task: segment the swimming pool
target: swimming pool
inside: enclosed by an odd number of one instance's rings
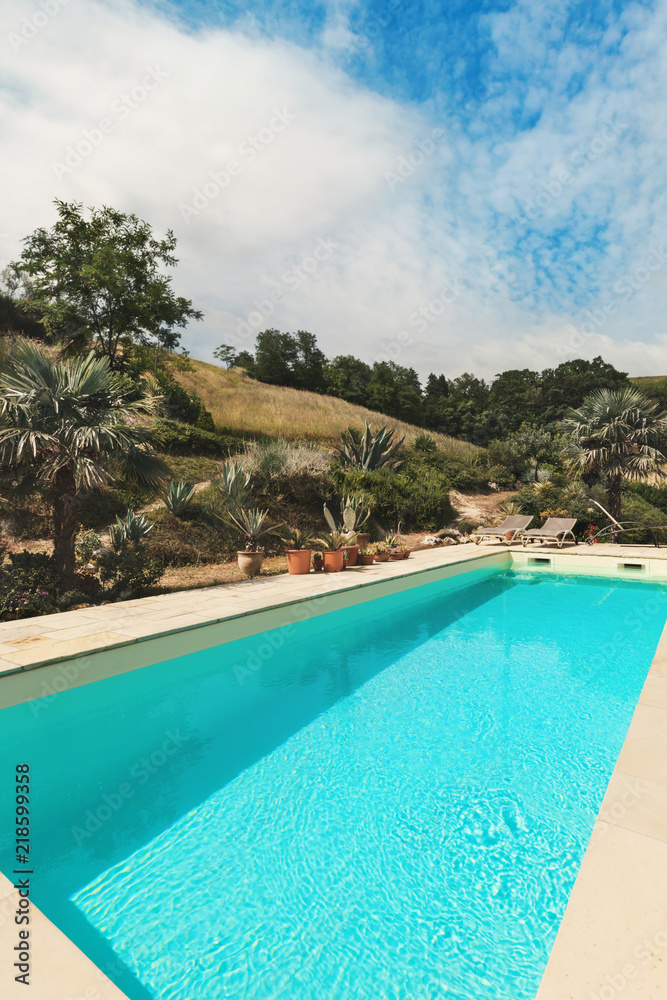
[[[664,624],[667,586],[640,582],[482,569],[207,651],[64,692],[48,704],[28,703],[0,713],[2,759],[12,763],[19,747],[29,747],[33,790],[34,901],[134,1000],[371,998],[529,1000],[534,997],[607,783]],[[4,846],[0,868],[13,868]],[[613,640],[620,628],[630,641]]]

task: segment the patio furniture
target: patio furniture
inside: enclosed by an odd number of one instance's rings
[[[577,520],[576,518],[564,518],[550,517],[541,528],[520,531],[520,539],[524,548],[528,542],[532,542],[538,540],[543,544],[545,542],[556,543],[560,549],[568,534],[574,544],[575,538],[572,530]]]
[[[485,538],[499,538],[504,540],[508,544],[514,541],[519,533],[526,529],[533,519],[531,515],[513,515],[505,518],[505,521],[498,527],[478,527],[474,535],[476,545],[478,544]]]

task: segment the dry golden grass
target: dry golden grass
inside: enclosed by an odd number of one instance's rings
[[[239,369],[227,370],[207,362],[193,361],[193,370],[173,372],[179,383],[189,390],[197,392],[212,415],[217,429],[240,435],[282,437],[291,440],[306,440],[329,446],[340,444],[340,435],[349,425],[362,429],[366,419],[375,430],[386,424],[392,427],[411,444],[423,429],[347,402],[336,397],[265,384],[252,379]],[[474,456],[480,449],[473,444],[429,431],[441,450],[449,456],[463,459]]]
[[[214,563],[196,566],[170,567],[166,571],[155,591],[161,593],[182,591],[238,581],[245,579],[239,570],[236,559],[225,563]],[[267,556],[263,562],[261,576],[272,576],[287,572],[287,561],[285,556]]]

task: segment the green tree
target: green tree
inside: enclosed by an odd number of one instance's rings
[[[223,366],[228,369],[234,365],[236,360],[237,354],[236,350],[231,346],[226,344],[222,344],[213,351],[213,356],[220,361]]]
[[[323,352],[318,348],[315,336],[307,331],[299,330],[293,338],[296,348],[296,357],[293,363],[293,383],[296,388],[319,392],[323,392],[326,388],[326,383],[324,371],[327,360]]]
[[[177,262],[173,254],[177,241],[170,230],[162,241],[154,238],[150,225],[133,214],[126,214],[111,208],[91,209],[89,219],[85,218],[83,204],[55,200],[59,220],[49,229],[39,228],[26,238],[20,258],[12,265],[30,279],[30,305],[40,316],[46,329],[54,339],[72,342],[78,347],[92,344],[97,352],[108,359],[111,367],[119,367],[122,343],[157,341],[164,333],[184,327],[190,319],[202,319],[202,313],[194,309],[190,300],[175,296],[171,288],[171,277],[161,273],[160,266],[173,267]]]
[[[254,362],[248,373],[260,381],[270,384],[285,386],[292,386],[294,382],[294,366],[297,359],[297,346],[292,335],[288,333],[283,333],[275,329],[268,329],[258,334],[256,341]]]
[[[534,479],[537,483],[540,463],[548,460],[553,453],[555,437],[552,433],[536,425],[524,422],[516,433],[509,437],[508,442],[520,458],[530,460],[534,465]]]
[[[665,453],[667,438],[667,411],[661,411],[658,403],[647,398],[632,386],[616,390],[599,390],[586,397],[580,408],[569,410],[561,425],[570,436],[570,441],[566,448],[565,457],[570,469],[604,479],[609,512],[616,521],[621,519],[621,493],[623,481],[642,479],[653,473],[662,474],[667,457]]]
[[[327,393],[358,405],[366,405],[368,398],[368,388],[372,375],[372,370],[370,366],[352,355],[338,355],[327,363],[324,374],[327,388]]]
[[[52,504],[54,524],[54,555],[57,572],[64,591],[74,587],[75,546],[80,498],[88,491],[105,488],[120,473],[123,479],[158,488],[164,484],[169,469],[150,448],[151,431],[143,425],[128,425],[126,421],[156,411],[160,400],[125,375],[111,370],[108,358],[97,358],[93,352],[84,357],[54,362],[42,347],[28,343],[19,345],[0,374],[0,465],[15,472],[18,477],[17,492],[41,489]]]

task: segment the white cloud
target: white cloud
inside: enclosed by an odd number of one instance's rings
[[[600,354],[637,374],[667,371],[667,346],[662,335],[666,278],[660,268],[627,300],[613,288],[624,272],[638,268],[652,246],[667,243],[664,195],[659,186],[665,163],[665,3],[655,12],[626,8],[620,54],[599,53],[593,73],[590,53],[571,44],[557,52],[545,44],[541,54],[553,76],[535,81],[528,103],[542,115],[530,131],[514,132],[502,124],[516,98],[510,86],[478,109],[475,139],[445,123],[446,138],[420,160],[420,146],[442,122],[358,86],[317,51],[221,29],[190,33],[127,1],[69,0],[25,43],[14,38],[38,8],[26,2],[2,9],[0,31],[5,88],[0,91],[0,123],[3,133],[2,184],[11,195],[3,215],[2,263],[19,253],[21,236],[54,220],[53,196],[134,211],[160,231],[173,227],[179,241],[175,286],[205,311],[206,319],[185,334],[195,355],[207,358],[218,343],[232,341],[250,313],[259,328],[310,329],[328,354],[350,351],[369,360],[387,353],[421,372],[473,370],[487,376],[507,367],[545,367],[563,360],[562,343],[570,322],[580,328],[587,308],[610,300],[618,309],[605,318],[600,338],[587,337],[579,354]],[[526,70],[525,53],[546,29],[522,8],[493,26],[504,71]],[[527,227],[520,217],[575,153],[589,147],[609,120],[629,123],[600,155],[587,159]],[[325,42],[331,48],[348,45],[347,3],[332,7]],[[576,97],[567,96],[568,80],[585,70],[590,75]],[[566,263],[553,238],[562,229],[573,236]],[[400,168],[410,175],[395,183],[386,180]],[[558,291],[548,297],[542,290],[551,280]]]

